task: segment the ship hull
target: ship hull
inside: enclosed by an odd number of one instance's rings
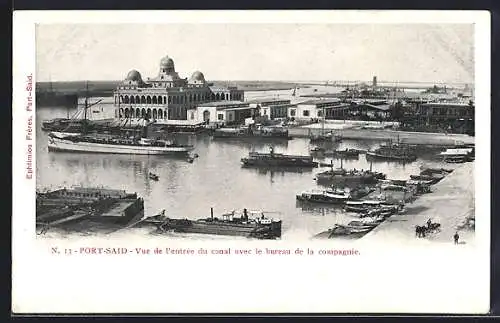
[[[188,153],[191,149],[187,147],[163,147],[141,146],[116,145],[86,142],[76,142],[54,137],[49,139],[48,147],[49,151],[74,152],[102,153],[113,154],[124,154],[147,155],[164,155],[176,153]]]
[[[282,161],[267,161],[247,160],[243,160],[242,163],[244,167],[267,167],[300,168],[312,168],[317,167],[317,162],[305,163],[284,162]]]
[[[412,162],[416,160],[417,158],[414,156],[394,156],[378,154],[373,152],[368,152],[367,151],[366,156],[379,159],[390,160],[408,162]]]
[[[324,196],[319,195],[317,196],[313,196],[307,197],[302,195],[298,195],[297,194],[296,199],[303,202],[313,203],[330,204],[337,205],[341,205],[346,204],[344,203],[350,199],[347,198],[335,198]]]
[[[176,219],[170,219],[166,221],[144,221],[144,224],[148,225],[157,225],[160,230],[165,231],[171,231],[179,233],[189,233],[215,235],[232,236],[240,236],[249,238],[266,239],[275,239],[281,237],[281,222],[275,222],[266,225],[260,224],[241,224],[218,222],[195,221]]]

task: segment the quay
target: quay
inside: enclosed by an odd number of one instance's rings
[[[441,231],[437,233],[427,235],[424,239],[435,241],[453,243],[453,236],[457,230],[462,240],[470,243],[474,235],[474,231],[468,229],[463,231],[458,229],[468,216],[474,216],[474,168],[475,162],[461,164],[442,180],[433,186],[433,192],[420,196],[417,200],[412,203],[407,205],[407,213],[392,215],[366,235],[361,239],[371,241],[404,240],[416,240],[415,227],[425,225],[429,219],[434,223],[439,223]]]
[[[418,132],[401,131],[389,129],[363,129],[362,125],[367,123],[358,124],[349,122],[341,122],[337,123],[326,123],[324,127],[325,131],[333,131],[343,139],[349,139],[356,140],[360,139],[387,140],[408,144],[423,145],[450,146],[465,144],[474,144],[475,137],[462,134],[450,134],[440,133]],[[319,134],[322,130],[320,125],[315,124],[311,125],[289,128],[289,135],[293,137],[301,137],[306,138],[313,134]],[[387,125],[382,123],[382,126]]]

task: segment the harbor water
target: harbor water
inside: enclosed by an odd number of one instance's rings
[[[145,200],[145,216],[154,215],[164,209],[167,215],[173,218],[183,218],[196,219],[210,216],[210,208],[214,208],[215,216],[233,210],[262,210],[270,216],[283,219],[283,230],[282,239],[307,239],[337,223],[346,223],[354,219],[339,208],[324,206],[297,204],[296,195],[305,190],[320,188],[314,180],[315,174],[326,169],[320,168],[291,171],[287,170],[263,170],[242,168],[240,159],[247,156],[250,151],[269,152],[270,143],[215,140],[206,135],[183,135],[177,140],[194,145],[194,151],[199,157],[189,164],[185,158],[162,156],[150,156],[49,152],[47,148],[47,133],[41,130],[41,120],[67,116],[68,109],[64,107],[37,108],[36,117],[37,189],[42,191],[75,185],[123,189],[129,192],[135,192]],[[408,179],[411,174],[418,174],[423,166],[451,168],[449,164],[444,164],[431,158],[420,157],[417,161],[405,164],[383,161],[373,161],[372,170],[385,173],[389,179]],[[307,155],[313,146],[307,138],[296,138],[287,142],[273,142],[275,152],[300,155]],[[332,147],[336,149],[353,148],[368,150],[378,146],[383,142],[375,140],[345,140]],[[343,168],[370,169],[370,163],[362,153],[357,160],[343,160]],[[103,106],[98,113],[107,113],[112,116],[112,107]],[[159,175],[159,181],[149,180],[149,171]],[[188,235],[187,239],[206,239],[206,236]],[[318,160],[329,164],[332,158],[325,158]],[[340,160],[333,159],[334,166],[340,167]],[[130,229],[127,234],[134,234],[136,229]],[[227,239],[227,237],[210,237],[214,239]]]

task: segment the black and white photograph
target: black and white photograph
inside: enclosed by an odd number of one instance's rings
[[[28,121],[21,121],[22,179],[33,187],[33,220],[30,231],[36,244],[50,247],[48,253],[79,259],[137,254],[186,254],[190,257],[244,257],[274,257],[272,262],[308,261],[306,257],[335,258],[335,268],[353,265],[371,253],[363,248],[397,249],[393,261],[413,247],[423,253],[437,251],[460,262],[481,255],[489,225],[489,204],[478,210],[478,198],[488,199],[489,187],[489,134],[484,126],[489,121],[488,90],[477,86],[489,86],[477,61],[489,62],[489,56],[477,57],[488,48],[478,50],[478,17],[457,14],[456,19],[401,19],[361,19],[336,13],[331,19],[310,13],[311,19],[270,20],[276,13],[261,16],[254,12],[245,19],[181,19],[170,13],[167,18],[121,19],[69,20],[48,18],[31,26],[33,70],[22,76],[20,111],[29,112]],[[263,278],[281,274],[260,266],[243,270]],[[358,280],[359,276],[346,277],[347,267],[331,280]],[[469,299],[461,294],[461,299],[442,306],[445,310]],[[335,311],[356,310],[351,305],[336,304]],[[393,308],[426,311],[415,304]],[[388,277],[371,276],[379,288]],[[435,268],[438,257],[433,254],[425,262]],[[459,281],[426,287],[428,292]],[[113,246],[101,246],[97,241],[113,241]],[[407,279],[427,281],[413,273]],[[391,309],[381,305],[373,311]],[[133,244],[121,247],[120,241]]]

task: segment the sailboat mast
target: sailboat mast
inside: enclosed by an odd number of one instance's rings
[[[325,107],[323,104],[322,113],[322,133],[323,137],[325,133],[324,128],[325,130]]]
[[[85,96],[84,113],[84,121],[85,119],[84,123],[87,119],[87,115],[88,101],[88,81],[86,81],[86,89]]]

